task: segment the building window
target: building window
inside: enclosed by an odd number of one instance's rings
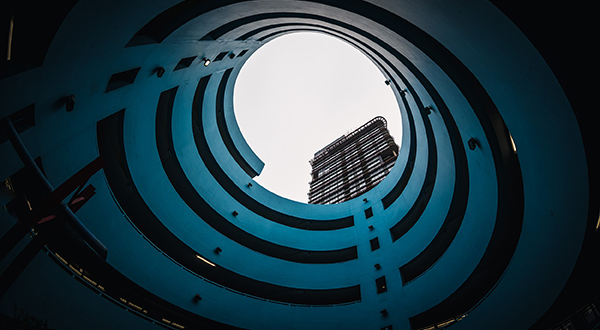
[[[188,68],[194,60],[197,57],[195,56],[191,56],[193,57],[189,57],[181,59],[174,69],[173,71],[179,70],[181,69]]]
[[[112,75],[108,83],[106,88],[105,93],[107,93],[113,90],[123,87],[127,85],[133,84],[138,73],[140,69],[139,67],[134,69],[118,73]]]
[[[380,244],[378,239],[377,237],[370,240],[371,251],[374,251],[380,248]]]
[[[368,208],[364,211],[365,215],[365,216],[367,219],[373,216],[373,212],[371,207]]]
[[[9,116],[10,119],[17,133],[20,133],[34,126],[35,124],[35,104],[32,103],[26,107],[21,109]],[[0,145],[9,140],[6,134],[0,134]]]
[[[385,276],[379,277],[381,278],[376,279],[376,283],[377,293],[379,294],[383,293],[387,291],[387,288]]]
[[[217,57],[212,61],[215,62],[223,60],[223,58],[229,53],[227,52],[222,52],[217,55]]]

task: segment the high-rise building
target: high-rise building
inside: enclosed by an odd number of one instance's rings
[[[354,131],[340,137],[322,149],[315,153],[314,158],[309,162],[312,166],[312,179],[310,183],[309,204],[330,204],[339,203],[356,197],[371,189],[381,181],[389,172],[394,165],[398,154],[398,146],[394,141],[387,128],[387,121],[379,116],[372,119]]]

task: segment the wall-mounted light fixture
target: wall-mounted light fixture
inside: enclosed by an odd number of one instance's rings
[[[157,67],[154,71],[154,72],[159,78],[163,76],[165,72],[165,68],[161,66]]]
[[[11,12],[10,16],[9,25],[8,39],[7,52],[7,59],[5,60],[9,61],[11,60],[12,52],[12,43],[14,27],[14,13]]]
[[[65,97],[65,108],[67,112],[69,112],[73,111],[74,107],[75,97],[74,95],[70,95],[70,96]]]
[[[237,216],[239,213],[237,211],[233,211],[232,214],[233,216]]]
[[[470,149],[470,150],[474,150],[479,144],[478,140],[477,140],[473,137],[471,137],[468,141],[468,145]]]
[[[598,215],[599,213],[599,215],[596,227],[596,231],[599,231],[600,227],[600,209]]]
[[[206,58],[203,59],[204,63],[204,66],[207,67],[209,66],[211,62],[210,59]]]
[[[209,265],[213,267],[217,267],[215,266],[217,265],[211,262],[199,255],[196,255],[196,259],[197,258]]]
[[[217,255],[218,254],[223,251],[222,250],[220,247],[216,247],[214,251]]]
[[[431,113],[434,109],[433,107],[429,105],[430,106],[427,106],[424,108],[427,115],[431,114]]]
[[[516,154],[517,150],[515,143],[513,139],[512,134],[509,133],[509,135],[512,147],[514,152],[515,152]]]
[[[385,83],[385,84],[389,86],[390,84],[390,80],[389,79],[384,81]]]

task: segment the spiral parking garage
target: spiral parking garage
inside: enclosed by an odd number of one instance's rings
[[[29,32],[17,29],[20,17],[36,17],[35,9],[13,6],[14,35],[9,36],[11,56],[2,74],[2,179],[7,179],[2,214],[0,309],[8,316],[17,308],[47,320],[54,328],[293,329],[425,329],[447,326],[466,329],[543,329],[564,321],[552,315],[575,273],[590,219],[590,176],[577,115],[550,68],[524,34],[498,9],[485,0],[460,3],[385,1],[187,1],[99,4],[82,0],[61,7],[62,13],[49,18],[38,44],[32,46],[23,41]],[[384,74],[398,99],[403,123],[402,149],[389,176],[362,196],[336,205],[312,205],[290,201],[269,192],[252,180],[264,166],[244,141],[234,118],[232,96],[236,77],[248,56],[271,39],[298,31],[316,31],[338,37],[361,50]],[[564,320],[577,311],[564,310]]]

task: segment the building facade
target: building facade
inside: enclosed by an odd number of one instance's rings
[[[60,330],[142,329],[147,330],[331,330],[415,330],[448,328],[455,330],[521,330],[596,329],[600,292],[597,267],[600,236],[597,232],[599,201],[596,113],[588,100],[590,64],[585,59],[591,29],[582,29],[582,4],[523,6],[520,1],[356,0],[268,1],[264,0],[44,1],[8,0],[3,23],[6,29],[0,36],[0,49],[11,58],[0,63],[0,160],[0,200],[0,328],[20,328],[24,318],[47,321],[48,328]],[[272,39],[302,30],[320,31],[345,40],[370,58],[390,84],[398,102],[403,135],[394,137],[401,147],[394,168],[381,183],[358,198],[331,205],[300,203],[275,195],[253,180],[263,167],[237,127],[233,105],[235,81],[246,60]],[[305,61],[331,60],[316,47]]]
[[[312,168],[309,197],[309,204],[336,204],[354,198],[368,191],[384,179],[394,165],[397,157],[399,148],[387,128],[387,122],[383,117],[377,116],[357,129],[337,139],[322,149],[315,153],[314,157],[310,162]]]

